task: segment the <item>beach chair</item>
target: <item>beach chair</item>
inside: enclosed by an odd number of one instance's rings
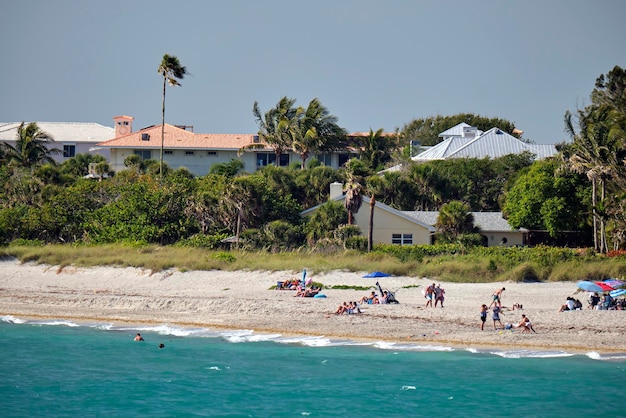
[[[396,299],[395,294],[395,292],[388,289],[384,289],[387,293],[387,299],[386,304],[393,303],[397,304],[400,302]],[[381,295],[385,294],[379,282],[376,282],[376,286],[377,286],[379,290]]]

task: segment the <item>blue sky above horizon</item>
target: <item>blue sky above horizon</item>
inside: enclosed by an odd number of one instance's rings
[[[259,130],[251,111],[255,100],[264,112],[286,95],[304,106],[316,96],[349,132],[383,129],[390,132],[420,117],[469,113],[510,120],[535,143],[556,143],[568,139],[563,130],[563,114],[587,104],[596,78],[617,65],[626,69],[625,27],[626,3],[618,0],[587,1],[583,0],[483,0],[474,2],[462,0],[319,0],[315,2],[222,0],[195,1],[131,0],[86,1],[78,0],[4,0],[0,6],[0,52],[4,82],[0,99],[0,122],[94,122],[113,127],[113,116],[124,114],[135,117],[134,130],[161,122],[162,79],[156,71],[164,53],[177,56],[190,73],[182,82],[182,87],[168,88],[166,99],[166,123],[192,125],[197,133],[253,133]]]

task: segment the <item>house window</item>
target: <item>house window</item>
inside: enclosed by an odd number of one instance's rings
[[[276,153],[256,153],[257,167],[263,167],[271,164],[276,165]],[[281,154],[280,158],[280,162],[279,166],[289,166],[289,154]]]
[[[207,151],[207,155],[210,156],[217,156],[217,151]]]
[[[150,139],[150,134],[146,133],[142,133],[141,138],[142,141],[149,141]]]
[[[196,153],[193,151],[188,151],[190,150],[186,151],[185,150],[185,155],[193,155]]]
[[[141,159],[143,160],[147,160],[151,159],[151,150],[134,150],[134,154],[140,156]]]
[[[392,234],[392,244],[407,245],[412,245],[413,243],[413,234]]]
[[[167,155],[172,155],[174,154],[173,150],[164,150],[164,154]]]
[[[340,167],[344,165],[351,157],[349,154],[339,154],[338,157],[338,164]]]
[[[68,158],[70,158],[75,157],[76,147],[75,145],[63,145],[63,157]]]
[[[330,167],[332,166],[332,155],[329,153],[324,153],[322,154],[318,154],[317,156],[317,160],[325,166]]]

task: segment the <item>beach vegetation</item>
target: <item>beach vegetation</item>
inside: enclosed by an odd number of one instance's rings
[[[315,271],[385,271],[394,275],[431,276],[453,281],[542,280],[569,280],[624,275],[626,239],[626,110],[623,87],[626,77],[624,70],[617,67],[597,79],[589,107],[565,114],[566,128],[573,138],[570,144],[559,144],[557,157],[537,161],[531,152],[492,159],[465,158],[416,163],[398,153],[403,141],[442,131],[464,121],[483,130],[481,122],[516,135],[513,124],[469,115],[420,120],[393,136],[370,130],[368,137],[348,138],[336,119],[316,98],[305,107],[295,107],[295,100],[283,97],[274,109],[262,114],[256,103],[252,111],[259,124],[259,138],[275,151],[277,163],[248,174],[239,158],[214,166],[207,175],[195,177],[186,169],[173,170],[157,161],[131,156],[125,160],[126,169],[108,174],[105,160],[79,155],[57,166],[42,149],[49,137],[32,124],[21,124],[14,147],[0,146],[0,244],[5,255],[55,265],[106,265],[131,266],[155,270],[256,269],[298,271],[306,264]],[[375,228],[374,203],[379,202],[401,211],[440,211],[434,245],[374,245],[364,226],[350,225],[365,196],[371,201],[369,233]],[[528,228],[529,247],[485,247],[470,213],[500,211],[514,228]],[[339,169],[323,166],[324,152],[340,146],[361,158],[350,159]],[[176,86],[187,70],[166,54],[159,73]],[[345,183],[345,204],[329,200],[331,183]],[[300,152],[303,165],[280,163],[285,147]],[[94,162],[97,166],[98,180],[82,178]],[[374,170],[393,165],[397,170],[374,174]]]

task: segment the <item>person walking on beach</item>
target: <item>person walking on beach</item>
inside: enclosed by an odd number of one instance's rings
[[[433,307],[433,303],[435,288],[435,283],[432,283],[434,284],[428,286],[425,291],[425,297],[427,300],[426,304],[426,308],[430,306]]]
[[[490,305],[489,306],[490,309],[492,305],[494,306],[498,306],[501,310],[502,306],[501,301],[502,293],[505,289],[505,286],[501,288],[496,290],[492,295],[492,301]]]
[[[486,304],[482,304],[482,305],[480,309],[481,329],[481,331],[484,330],[484,325],[486,321],[487,316],[488,308]]]
[[[496,323],[499,323],[503,330],[504,326],[501,321],[499,316],[501,312],[501,310],[499,306],[495,305],[492,310],[492,317],[494,326],[494,330],[497,330]]]
[[[443,303],[445,299],[445,291],[444,289],[440,287],[440,284],[436,284],[438,285],[434,288],[434,296],[435,300],[434,307],[436,307],[438,302],[439,302],[441,307],[443,308]]]

